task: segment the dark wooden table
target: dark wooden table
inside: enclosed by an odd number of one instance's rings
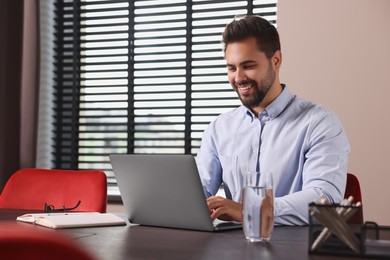
[[[315,255],[308,253],[308,243],[309,232],[308,227],[275,227],[270,243],[251,243],[246,241],[242,230],[234,230],[218,232],[205,232],[163,228],[140,226],[127,224],[127,226],[82,228],[52,230],[52,232],[64,232],[68,234],[81,245],[91,252],[99,259],[105,260],[136,259],[254,259],[314,259],[364,259],[355,257],[351,258],[346,257]],[[13,220],[18,216],[28,212],[16,210],[0,210],[0,221]],[[33,228],[45,228],[25,223],[19,225],[29,225]]]

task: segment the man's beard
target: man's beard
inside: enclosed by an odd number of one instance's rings
[[[254,90],[253,94],[245,96],[244,97],[239,94],[238,87],[235,85],[233,85],[234,90],[237,92],[240,99],[243,105],[249,109],[251,109],[257,107],[263,100],[272,86],[275,80],[275,72],[272,67],[271,63],[270,62],[269,67],[266,76],[263,80],[260,81],[259,86],[256,81],[250,80],[248,80],[241,82],[237,85],[241,85],[249,84],[253,85],[254,89]]]

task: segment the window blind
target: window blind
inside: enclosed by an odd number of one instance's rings
[[[276,0],[261,1],[153,0],[134,1],[68,0],[57,0],[55,6],[55,69],[54,100],[55,106],[53,148],[53,167],[67,169],[99,169],[105,171],[109,181],[109,195],[119,194],[109,161],[108,155],[118,153],[175,153],[196,154],[199,148],[202,134],[207,126],[217,115],[241,105],[237,95],[228,83],[221,42],[221,34],[225,26],[237,14],[259,14],[276,25]]]

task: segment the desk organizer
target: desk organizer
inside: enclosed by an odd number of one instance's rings
[[[390,259],[390,227],[380,226],[374,222],[366,222],[362,225],[356,224],[349,224],[347,220],[342,218],[323,218],[324,213],[328,214],[327,211],[340,212],[342,207],[344,211],[350,208],[355,212],[349,216],[357,214],[361,215],[362,206],[319,205],[312,203],[309,206],[309,253],[313,254],[363,257],[381,259]],[[324,237],[324,233],[328,231],[328,234],[325,239],[319,239],[319,237]],[[338,226],[337,231],[333,228]],[[329,231],[333,229],[335,232]]]

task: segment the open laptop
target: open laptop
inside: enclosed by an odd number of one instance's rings
[[[118,185],[127,216],[131,223],[153,226],[197,230],[204,231],[212,231],[241,228],[241,224],[236,222],[212,221],[209,212],[196,164],[195,159],[192,155],[171,155],[139,154],[126,155],[122,154],[118,154],[109,156]]]

